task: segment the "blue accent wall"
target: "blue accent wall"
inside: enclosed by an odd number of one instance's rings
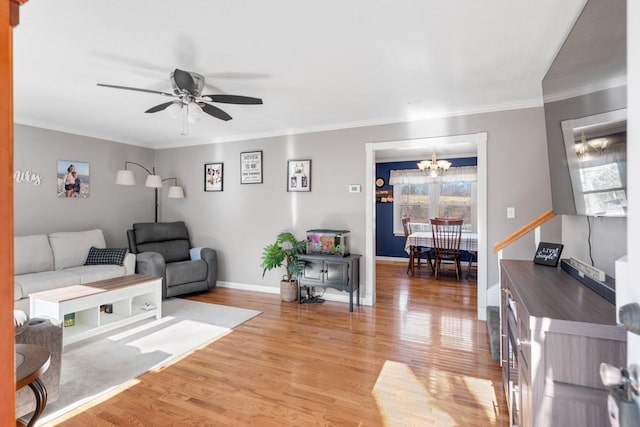
[[[405,240],[404,236],[395,236],[393,233],[393,202],[376,202],[376,256],[401,257],[408,258],[408,254],[404,251]],[[420,160],[412,161],[376,163],[376,178],[383,178],[385,183],[384,187],[376,187],[376,189],[389,190],[393,190],[393,186],[389,185],[390,170],[417,169],[416,163]],[[452,163],[452,167],[473,166],[477,166],[477,157],[446,159]]]

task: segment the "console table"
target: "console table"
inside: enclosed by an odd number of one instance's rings
[[[602,385],[599,374],[599,364],[604,362],[617,366],[626,366],[626,331],[616,324],[616,310],[615,306],[558,268],[536,265],[531,261],[501,260],[501,359],[504,387],[511,418],[511,424],[523,427],[544,426],[588,426],[601,427],[609,424],[607,412],[607,389]]]
[[[328,288],[344,291],[349,293],[349,311],[353,312],[353,291],[357,293],[356,304],[359,305],[360,294],[359,291],[359,260],[362,255],[356,254],[351,254],[344,257],[329,255],[313,255],[307,254],[298,256],[299,259],[305,261],[305,267],[303,272],[299,279],[299,283],[301,288],[315,287]],[[302,295],[301,291],[298,295]]]

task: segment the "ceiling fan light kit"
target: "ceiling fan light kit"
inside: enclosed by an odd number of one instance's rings
[[[176,69],[169,75],[173,93],[123,86],[98,83],[98,86],[157,94],[175,99],[171,101],[162,103],[148,109],[144,113],[154,113],[168,109],[170,116],[176,118],[181,114],[183,122],[183,135],[187,135],[189,123],[194,123],[201,117],[203,112],[220,120],[227,121],[233,119],[230,115],[221,109],[208,103],[210,102],[247,105],[258,105],[263,103],[262,99],[244,96],[223,94],[214,94],[202,95],[205,79],[201,74]]]

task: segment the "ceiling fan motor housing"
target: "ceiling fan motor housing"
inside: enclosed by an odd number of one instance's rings
[[[185,89],[181,89],[176,83],[174,75],[175,73],[175,69],[170,76],[171,83],[173,90],[176,95],[180,95],[186,92],[190,93],[194,97],[199,97],[202,93],[204,86],[204,76],[200,74],[193,72],[188,72],[191,76],[194,83],[192,91],[186,91]]]

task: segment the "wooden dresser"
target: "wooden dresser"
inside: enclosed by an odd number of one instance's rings
[[[626,331],[616,324],[616,307],[557,267],[537,265],[530,261],[501,260],[501,360],[505,392],[511,413],[512,425],[527,426],[609,426],[607,414],[607,391],[600,381],[599,366],[602,361],[617,366],[626,366]]]

